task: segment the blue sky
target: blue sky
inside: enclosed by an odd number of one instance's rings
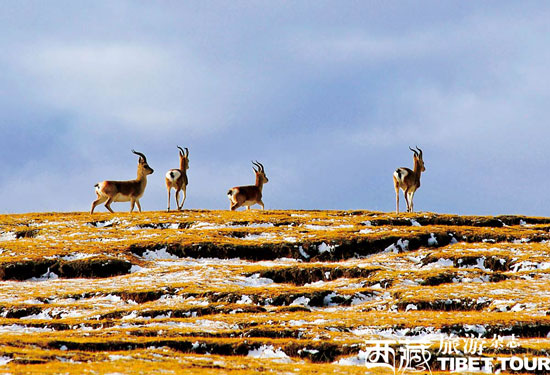
[[[129,150],[145,152],[154,171],[141,202],[145,211],[166,209],[165,171],[178,166],[178,145],[190,148],[190,163],[187,208],[227,209],[227,188],[254,182],[251,159],[263,162],[270,181],[263,189],[266,209],[368,209],[390,211],[396,206],[391,174],[399,166],[413,167],[409,145],[423,148],[426,170],[414,201],[416,210],[465,214],[503,214],[550,215],[545,192],[550,184],[548,161],[550,82],[550,4],[543,1],[213,1],[5,1],[0,12],[0,169],[0,213],[44,211],[86,211],[94,199],[93,184],[104,179],[134,179],[138,160]],[[113,204],[114,211],[128,211],[129,203]]]

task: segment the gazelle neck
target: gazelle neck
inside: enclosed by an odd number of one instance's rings
[[[415,177],[415,181],[419,183],[422,171],[422,169],[421,162],[417,159],[415,157],[414,162],[414,170],[413,170]]]
[[[185,159],[181,159],[180,162],[180,168],[179,168],[182,173],[186,173],[186,161]]]
[[[260,175],[258,174],[256,174],[256,179],[255,186],[257,186],[260,191],[262,190],[263,186],[263,181]]]
[[[147,173],[145,172],[145,168],[144,168],[141,166],[139,166],[137,172],[137,180],[140,181],[146,181],[147,177]]]

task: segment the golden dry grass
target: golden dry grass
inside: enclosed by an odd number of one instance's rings
[[[367,373],[358,360],[347,366],[346,359],[355,360],[368,339],[446,336],[465,338],[480,335],[482,340],[490,341],[495,335],[516,336],[525,352],[537,354],[550,349],[550,300],[549,219],[522,217],[468,217],[427,213],[398,215],[367,211],[262,211],[240,212],[194,210],[179,212],[146,212],[139,214],[38,213],[0,216],[0,348],[0,373],[145,373],[158,372],[195,374],[213,372],[242,375],[267,370],[277,373]],[[268,358],[248,356],[260,347]]]

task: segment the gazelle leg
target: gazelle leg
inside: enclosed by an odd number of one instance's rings
[[[138,209],[141,214],[142,211],[141,206],[139,200],[134,201],[136,202]]]
[[[92,204],[90,214],[93,214],[95,207],[100,204],[106,201],[108,199],[105,197],[98,197]]]
[[[264,204],[262,200],[260,200],[257,202],[261,207],[263,211],[264,209]]]
[[[408,190],[410,190],[407,188],[404,192],[404,196],[406,203],[406,209],[407,207],[406,211],[409,212],[410,212],[409,194]]]
[[[410,195],[409,200],[410,208],[410,212],[411,212],[415,211],[413,209],[413,199],[415,191],[413,191],[409,193]]]
[[[136,201],[133,199],[131,199],[131,206],[130,213],[132,213],[134,209],[135,203]]]
[[[179,210],[182,210],[183,208],[184,203],[186,198],[186,190],[185,186],[182,190],[183,196],[182,198],[181,205],[179,206]]]
[[[176,196],[175,194],[177,209],[180,210],[180,205],[179,200],[180,194],[180,190],[176,189]]]
[[[167,189],[168,193],[168,200],[167,211],[170,211],[170,205],[171,193],[171,189],[169,188]]]
[[[396,196],[396,214],[399,214],[399,186],[398,182],[394,176],[393,181],[394,179],[394,185]]]
[[[110,205],[113,201],[112,197],[111,199],[110,197],[105,204],[105,206],[111,213],[115,213],[114,212],[111,208]]]
[[[396,194],[396,214],[399,214],[399,192],[397,189]]]

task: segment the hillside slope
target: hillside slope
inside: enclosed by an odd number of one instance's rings
[[[453,216],[428,213],[396,215],[369,211],[261,211],[243,212],[186,210],[172,213],[159,212],[102,214],[68,213],[0,215],[0,372],[43,373],[135,372],[201,373],[219,370],[232,374],[245,374],[270,369],[277,372],[364,374],[369,340],[393,340],[396,351],[402,342],[429,341],[429,366],[434,373],[439,367],[436,357],[448,351],[451,340],[465,356],[468,344],[472,355],[505,357],[519,354],[544,357],[550,348],[550,243],[550,218]],[[393,374],[390,368],[378,367],[369,371]]]

